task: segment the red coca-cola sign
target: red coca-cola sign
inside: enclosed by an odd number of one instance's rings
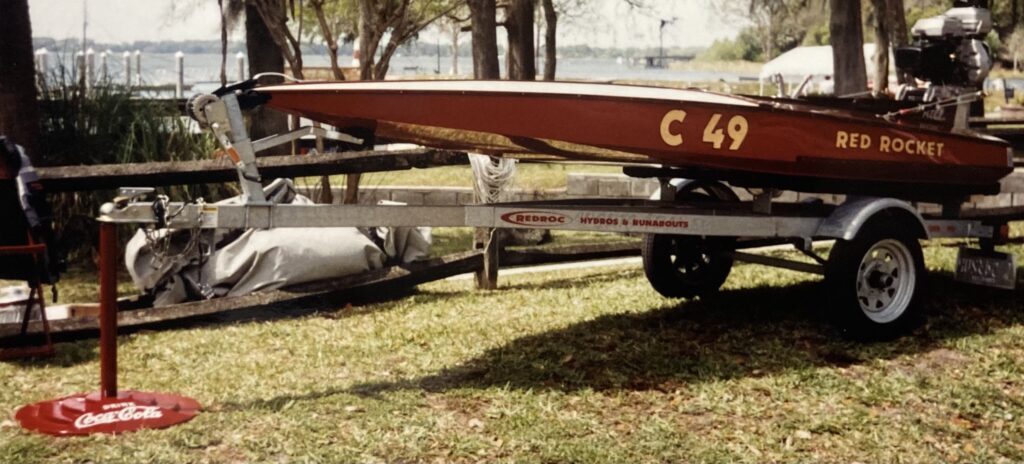
[[[116,397],[104,398],[98,393],[74,395],[60,399],[41,402],[23,407],[16,414],[16,418],[24,428],[51,435],[82,435],[98,433],[118,434],[137,430],[162,428],[188,421],[197,415],[200,409],[199,403],[189,398],[169,394],[122,391]]]
[[[151,406],[140,406],[130,403],[126,405],[120,405],[112,411],[97,413],[87,412],[76,419],[74,423],[75,428],[81,430],[104,425],[126,422],[153,420],[162,419],[163,413],[159,407]]]

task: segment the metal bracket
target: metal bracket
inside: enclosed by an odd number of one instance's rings
[[[261,183],[261,178],[256,163],[255,150],[246,130],[241,108],[236,95],[229,93],[218,99],[212,99],[196,111],[201,112],[221,146],[231,157],[235,164],[243,194],[243,202],[249,204],[268,204]]]
[[[358,145],[362,145],[364,141],[341,132],[327,130],[321,127],[308,126],[284,133],[277,134],[252,142],[253,148],[256,153],[279,145],[285,144],[309,135],[332,140]]]
[[[770,215],[772,211],[772,200],[778,195],[778,191],[775,189],[767,189],[754,195],[753,204],[753,212],[760,214]]]
[[[726,252],[725,255],[732,257],[734,260],[792,270],[795,271],[820,275],[824,275],[825,272],[823,264],[815,264],[796,261],[780,258],[736,251],[731,252]]]
[[[813,241],[805,237],[801,237],[802,245],[800,249],[801,253],[810,258],[819,264],[819,265],[824,266],[827,264],[827,260],[819,255],[813,251]]]
[[[677,192],[676,186],[671,183],[673,179],[669,178],[659,178],[659,183],[660,189],[659,200],[665,202],[674,203]]]

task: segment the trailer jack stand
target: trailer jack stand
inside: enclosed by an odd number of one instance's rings
[[[45,434],[62,436],[85,435],[100,433],[117,434],[139,430],[164,428],[186,422],[197,415],[201,407],[194,399],[172,394],[117,390],[117,263],[119,255],[116,224],[108,222],[100,222],[100,388],[98,392],[78,394],[28,405],[19,409],[15,417],[23,428]]]

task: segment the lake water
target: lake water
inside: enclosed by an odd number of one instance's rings
[[[558,60],[558,79],[607,81],[611,80],[649,80],[691,82],[702,82],[717,81],[736,82],[743,78],[757,78],[733,72],[691,71],[664,69],[648,69],[621,63],[614,59],[592,59],[566,58]],[[220,54],[195,54],[185,56],[185,83],[193,85],[192,93],[207,92],[219,87]],[[142,58],[143,78],[147,84],[173,84],[176,80],[174,54],[144,54]],[[389,77],[400,78],[435,74],[439,68],[437,56],[397,56],[392,59]],[[114,52],[108,61],[108,72],[112,82],[124,82],[123,59],[120,52]],[[322,55],[303,56],[305,66],[322,67],[329,66],[329,57]],[[471,57],[459,57],[460,76],[470,77],[472,66]],[[238,74],[236,62],[233,55],[229,55],[227,66],[228,80],[235,80]],[[452,65],[450,57],[442,57],[440,61],[440,72],[449,75]],[[50,55],[51,71],[58,60],[56,56]],[[67,67],[71,65],[71,57],[65,54],[63,61]],[[342,57],[342,63],[347,64],[351,57]],[[100,59],[97,54],[96,65],[100,69]],[[132,63],[134,74],[134,57]]]

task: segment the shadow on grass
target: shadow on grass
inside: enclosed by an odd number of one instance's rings
[[[74,366],[96,360],[99,356],[99,346],[95,343],[82,342],[78,343],[55,343],[55,353],[50,356],[33,356],[22,358],[7,359],[0,362],[13,365],[25,369],[40,369],[56,367],[61,368]],[[40,336],[33,336],[31,341],[23,346],[43,346],[44,342]]]
[[[1010,292],[982,289],[956,283],[949,275],[937,274],[932,277],[927,301],[931,314],[927,324],[911,335],[886,343],[862,344],[842,340],[825,316],[829,308],[823,301],[822,288],[816,283],[727,291],[710,300],[667,305],[645,313],[606,316],[558,330],[525,337],[489,351],[463,365],[430,376],[394,382],[359,384],[345,392],[371,396],[387,391],[412,388],[439,391],[462,388],[552,389],[561,391],[592,390],[673,390],[681,385],[763,375],[824,366],[846,367],[871,360],[929,351],[943,340],[987,333],[999,328],[1024,323],[1023,291]]]
[[[444,391],[458,389],[502,388],[572,392],[581,390],[616,391],[674,390],[692,384],[766,375],[818,367],[847,367],[872,360],[930,351],[945,340],[987,333],[1000,328],[1024,323],[1024,291],[998,291],[958,284],[950,275],[938,273],[932,276],[927,304],[931,314],[926,325],[907,337],[885,343],[861,344],[843,340],[825,317],[829,308],[823,301],[822,287],[812,282],[795,285],[727,291],[710,300],[673,303],[641,314],[610,315],[557,330],[520,338],[456,367],[432,375],[389,382],[369,382],[345,388],[225,405],[229,409],[260,409],[273,410],[292,401],[311,401],[343,393],[374,397],[387,392],[405,390]],[[544,284],[571,286],[571,280]]]
[[[526,290],[530,291],[541,290],[554,290],[587,287],[605,283],[615,282],[627,278],[643,277],[643,271],[639,269],[625,269],[618,272],[610,272],[606,269],[598,268],[593,270],[593,274],[582,275],[576,274],[564,278],[552,277],[541,281],[537,280],[524,282],[501,284],[501,291],[507,291]],[[552,271],[548,275],[557,276],[557,271]],[[579,272],[574,269],[569,272]]]
[[[129,327],[118,328],[119,346],[127,346],[135,341],[130,335],[149,331],[178,330],[187,330],[199,328],[215,328],[230,325],[267,322],[305,317],[321,317],[339,319],[389,311],[401,303],[401,299],[415,295],[418,300],[427,303],[451,297],[450,293],[439,292],[421,293],[414,288],[391,289],[387,294],[361,289],[357,289],[327,298],[319,296],[244,308],[216,314],[196,316]],[[34,357],[1,361],[25,368],[69,367],[94,361],[99,357],[97,329],[54,334],[53,338],[57,352],[55,356],[45,357]]]

